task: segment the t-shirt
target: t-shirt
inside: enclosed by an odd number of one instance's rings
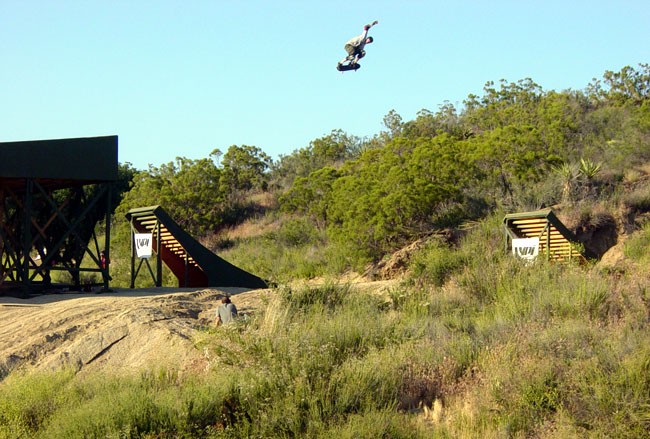
[[[355,37],[349,40],[346,44],[347,45],[351,45],[361,50],[365,47],[367,38],[368,30],[364,30],[362,34]]]
[[[222,323],[225,324],[233,321],[236,316],[237,318],[237,311],[236,306],[232,303],[226,303],[219,306],[217,310],[217,316],[221,318]]]

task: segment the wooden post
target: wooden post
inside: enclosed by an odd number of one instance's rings
[[[161,250],[162,246],[161,241],[162,240],[161,233],[161,224],[159,219],[156,222],[156,272],[157,275],[156,280],[156,287],[162,287],[162,261]]]
[[[135,230],[133,224],[134,219],[132,216],[130,223],[131,231],[130,235],[131,255],[131,280],[130,287],[131,289],[135,288],[135,274],[136,276],[135,269],[135,244],[134,239]]]

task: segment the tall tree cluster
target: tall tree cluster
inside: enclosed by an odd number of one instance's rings
[[[150,166],[149,170],[137,173],[133,179],[133,187],[125,196],[117,213],[122,218],[129,209],[160,204],[188,232],[197,236],[203,236],[217,230],[224,225],[236,223],[247,209],[245,193],[264,190],[269,182],[267,173],[271,159],[257,147],[232,145],[224,155],[217,148],[206,158],[194,160],[178,157],[175,161],[156,167]]]
[[[129,208],[161,203],[191,234],[204,235],[241,220],[251,212],[245,207],[253,192],[270,191],[275,194],[284,213],[306,218],[332,240],[353,247],[367,258],[375,259],[408,241],[439,228],[478,218],[497,206],[505,207],[516,205],[521,192],[556,178],[559,183],[548,193],[546,203],[561,201],[566,192],[558,169],[570,170],[582,161],[607,168],[610,173],[622,173],[624,168],[650,160],[650,65],[641,63],[637,68],[627,67],[618,72],[606,71],[601,80],[594,79],[584,90],[546,91],[532,80],[486,82],[482,95],[469,95],[460,109],[445,101],[436,112],[422,109],[413,120],[405,121],[392,109],[383,120],[386,130],[369,139],[363,139],[335,130],[275,162],[257,147],[232,145],[224,155],[217,149],[208,158],[196,160],[178,158],[173,162],[138,173],[120,208],[124,211]]]
[[[628,67],[617,73],[605,72],[604,82],[594,81],[586,91],[545,91],[529,78],[515,82],[486,83],[482,96],[469,95],[460,111],[447,102],[436,113],[426,110],[419,111],[415,120],[404,122],[399,114],[392,110],[383,120],[387,130],[369,141],[358,157],[347,161],[344,166],[336,169],[324,167],[296,180],[280,199],[283,209],[307,214],[318,227],[326,228],[331,238],[359,249],[369,258],[376,259],[405,242],[437,228],[479,217],[491,208],[516,204],[518,194],[555,177],[555,170],[564,164],[587,163],[604,164],[613,172],[622,172],[624,167],[648,160],[650,151],[650,66],[641,63],[638,70]],[[561,201],[563,188],[558,183],[556,191],[548,195],[548,202]]]

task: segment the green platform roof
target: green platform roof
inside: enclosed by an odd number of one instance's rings
[[[75,138],[63,139],[8,142],[0,142],[0,179],[33,179],[92,182],[93,183],[115,181],[118,175],[118,136],[105,136],[103,137]]]

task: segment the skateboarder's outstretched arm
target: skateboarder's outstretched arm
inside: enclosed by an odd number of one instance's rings
[[[370,24],[366,24],[363,29],[364,31],[363,33],[355,38],[354,38],[358,43],[356,44],[363,44],[366,40],[369,29],[375,25],[379,23],[376,19],[374,22]]]
[[[375,20],[373,23],[369,24],[368,23],[365,27],[364,25],[364,30],[366,31],[368,30],[375,25],[378,24],[378,20]]]

